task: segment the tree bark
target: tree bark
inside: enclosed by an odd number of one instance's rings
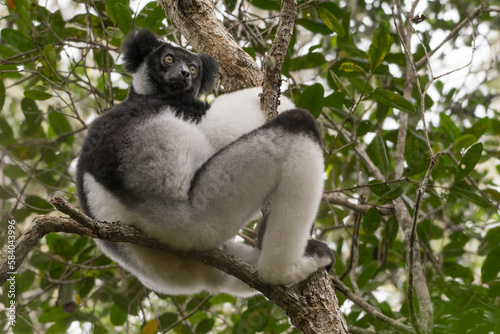
[[[283,0],[281,5],[280,20],[271,49],[264,59],[263,64],[264,79],[263,84],[263,93],[261,99],[261,108],[265,111],[267,120],[269,120],[277,116],[277,110],[279,103],[279,99],[281,91],[281,72],[285,56],[293,33],[293,29],[297,10],[297,4],[296,0]]]

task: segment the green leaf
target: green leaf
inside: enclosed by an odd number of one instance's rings
[[[48,246],[51,253],[58,255],[64,255],[69,248],[69,245],[67,241],[60,235],[56,233],[51,233],[46,236],[46,241]]]
[[[15,165],[7,165],[3,170],[4,175],[12,179],[21,178],[26,176],[27,174],[19,167]]]
[[[26,35],[20,30],[16,30],[8,28],[1,29],[1,36],[5,43],[17,49],[22,52],[29,51],[35,49],[35,45],[33,42],[32,38]]]
[[[204,334],[210,332],[214,326],[215,322],[216,321],[212,318],[207,318],[205,319],[204,319],[196,326],[195,331],[196,334]]]
[[[391,190],[387,192],[378,198],[377,203],[378,204],[386,203],[394,199],[399,197],[403,194],[404,190],[402,187],[398,187],[396,188]]]
[[[117,5],[117,0],[105,0],[105,9],[108,15],[112,22],[116,25],[117,21],[115,7],[116,3]]]
[[[371,44],[368,51],[368,57],[370,65],[370,69],[373,71],[381,64],[386,55],[389,51],[391,46],[391,41],[388,22],[383,20],[380,23],[373,36]]]
[[[447,275],[454,278],[461,278],[468,282],[470,282],[473,280],[473,276],[470,268],[465,267],[455,262],[445,262],[443,265],[443,272]]]
[[[271,302],[268,301],[257,304],[255,307],[250,307],[244,312],[242,314],[240,318],[233,328],[233,334],[248,333],[254,333],[259,332],[265,330],[269,320],[269,315],[270,311],[273,307]]]
[[[388,185],[379,180],[374,179],[374,180],[369,181],[369,187],[372,192],[378,196],[381,196],[386,193],[390,191],[391,189]]]
[[[365,99],[375,99],[376,101],[391,107],[398,109],[403,112],[410,113],[414,113],[416,110],[414,105],[410,102],[398,94],[388,90],[377,88],[367,95]]]
[[[325,24],[302,18],[298,18],[295,22],[299,25],[312,32],[317,33],[324,35],[330,35],[332,31],[332,30],[328,28]]]
[[[373,126],[371,122],[367,120],[364,120],[359,123],[357,128],[356,131],[356,136],[359,137],[363,136],[369,132],[373,127]]]
[[[16,325],[14,327],[10,327],[13,331],[14,334],[33,334],[34,332],[33,328],[34,328],[33,324],[28,320],[22,317],[17,317],[16,321]]]
[[[389,159],[383,137],[379,134],[377,134],[367,148],[367,152],[373,162],[379,169],[383,175],[387,175],[390,169],[390,164]]]
[[[42,62],[43,66],[43,71],[44,75],[50,79],[54,79],[57,75],[56,70],[57,72],[57,54],[55,50],[51,44],[47,44],[44,48],[42,52],[44,59]]]
[[[313,52],[306,55],[297,57],[292,59],[290,69],[291,71],[295,71],[305,69],[309,69],[318,67],[325,63],[326,61],[324,57],[325,56],[320,53],[316,52]]]
[[[339,69],[346,72],[358,72],[362,73],[366,75],[366,73],[363,69],[363,68],[356,64],[349,62],[345,62],[341,64]]]
[[[398,232],[399,225],[395,216],[391,216],[386,223],[383,236],[388,242],[390,244],[396,239]]]
[[[162,328],[167,328],[174,324],[178,319],[178,315],[174,313],[168,312],[167,312],[158,317],[158,321],[160,322]]]
[[[120,307],[115,304],[112,304],[110,310],[110,319],[112,324],[116,326],[119,326],[124,324],[127,319],[127,312],[124,312]]]
[[[466,134],[457,138],[454,143],[454,147],[453,147],[456,152],[460,152],[463,149],[471,146],[475,143],[477,142],[477,138],[474,135],[470,134]]]
[[[496,248],[491,251],[487,256],[485,260],[481,269],[481,276],[483,283],[486,283],[493,280],[497,278],[500,271],[500,248]]]
[[[425,141],[419,136],[411,132],[408,133],[405,145],[405,150],[404,154],[407,165],[404,172],[404,176],[410,176],[422,173],[428,169],[430,162],[430,156]]]
[[[8,199],[17,197],[15,196],[16,192],[10,187],[5,187],[7,186],[0,185],[0,199]]]
[[[24,91],[24,96],[29,99],[36,100],[46,100],[52,97],[52,95],[51,94],[39,89],[36,89],[36,86],[35,89],[27,90]]]
[[[25,116],[27,125],[31,128],[36,127],[41,123],[42,119],[43,119],[42,114],[37,105],[35,101],[30,99],[24,98],[21,102],[21,107]]]
[[[295,100],[297,107],[303,108],[310,111],[316,119],[321,113],[324,103],[324,89],[322,85],[318,83],[315,84],[307,87],[301,95],[297,96]]]
[[[32,209],[39,213],[46,213],[54,210],[54,208],[51,203],[45,200],[40,197],[35,195],[32,195],[27,197],[25,202],[32,207]]]
[[[166,18],[165,13],[161,6],[155,6],[153,10],[150,10],[147,14],[146,18],[142,20],[139,22],[137,22],[139,27],[147,28],[155,32],[163,25],[162,21]]]
[[[320,7],[317,8],[320,17],[329,29],[337,33],[340,37],[344,37],[345,36],[345,32],[343,27],[339,20],[329,11],[327,9]]]
[[[335,84],[339,89],[341,92],[348,96],[349,96],[349,92],[348,91],[338,76],[331,70],[329,70],[329,72]]]
[[[450,187],[450,192],[453,193],[459,197],[476,204],[482,207],[488,208],[492,208],[492,204],[487,200],[473,192],[468,190],[466,190],[455,185],[451,188]]]
[[[43,323],[54,322],[61,322],[65,319],[71,316],[71,315],[63,311],[62,307],[59,304],[58,306],[54,306],[47,309],[39,316],[39,321]]]
[[[460,136],[461,131],[460,130],[453,121],[450,117],[443,112],[442,111],[439,115],[440,121],[440,126],[439,128],[445,135],[450,141],[455,141],[455,139],[459,136]]]
[[[362,270],[359,276],[358,277],[357,282],[360,289],[362,289],[368,282],[374,276],[378,269],[378,266],[377,261],[370,261],[370,263],[362,268]]]
[[[372,234],[379,228],[381,221],[381,216],[379,212],[376,208],[372,207],[367,212],[364,216],[362,224],[363,230],[364,232],[368,234]]]
[[[280,6],[281,1],[279,0],[253,0],[249,2],[254,6],[262,9],[271,10],[280,11],[281,5]]]
[[[118,27],[122,33],[127,34],[132,27],[133,19],[131,15],[129,7],[121,3],[117,3],[114,7],[115,7],[115,13]]]
[[[481,157],[483,149],[483,143],[478,143],[471,146],[467,151],[458,164],[457,169],[455,173],[455,182],[459,181],[466,177],[474,168],[479,161]]]
[[[72,132],[72,128],[70,123],[65,116],[61,113],[54,111],[50,111],[48,115],[50,129],[53,130],[56,135],[60,135],[67,134]],[[73,140],[73,136],[68,136],[67,138],[71,144]]]

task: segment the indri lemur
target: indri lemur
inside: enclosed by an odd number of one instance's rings
[[[260,107],[259,88],[247,89],[218,97],[210,105],[199,99],[200,94],[210,92],[216,81],[218,66],[212,57],[193,53],[160,40],[150,31],[136,31],[124,41],[123,50],[125,69],[133,74],[128,99],[94,121],[90,128],[79,159],[77,174],[79,199],[84,213],[98,220],[119,222],[142,230],[148,235],[177,249],[206,249],[221,248],[255,266],[261,278],[272,284],[291,284],[302,280],[319,268],[331,265],[333,257],[326,244],[307,239],[319,205],[323,187],[323,162],[320,136],[313,117],[306,111],[297,108],[288,100],[282,98],[279,116],[267,123]],[[239,280],[200,262],[138,245],[97,240],[104,253],[135,275],[147,287],[165,294],[192,294],[203,290],[213,293],[226,293],[246,297],[259,293]],[[260,249],[233,240],[240,229],[260,215],[261,208],[272,197],[272,203]]]

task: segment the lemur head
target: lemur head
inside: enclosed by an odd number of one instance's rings
[[[197,97],[201,94],[210,91],[215,84],[218,72],[218,66],[215,60],[206,54],[198,55],[160,40],[150,30],[138,30],[128,36],[124,43],[122,52],[124,61],[125,69],[133,74],[132,85],[135,92],[141,95],[159,94],[172,96]]]

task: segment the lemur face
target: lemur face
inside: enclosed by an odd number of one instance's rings
[[[159,93],[168,95],[181,94],[187,94],[193,96],[197,96],[200,89],[201,82],[199,72],[203,70],[202,62],[199,56],[184,49],[164,43],[159,49],[154,51],[147,59],[147,68],[142,75],[147,74]],[[144,81],[144,78],[139,79]]]
[[[212,57],[205,55],[199,55],[157,39],[153,33],[145,30],[132,33],[126,40],[123,46],[123,54],[126,70],[133,73],[132,85],[135,92],[142,95],[160,94],[166,96],[196,97],[212,88],[216,80],[218,69],[218,65]]]

